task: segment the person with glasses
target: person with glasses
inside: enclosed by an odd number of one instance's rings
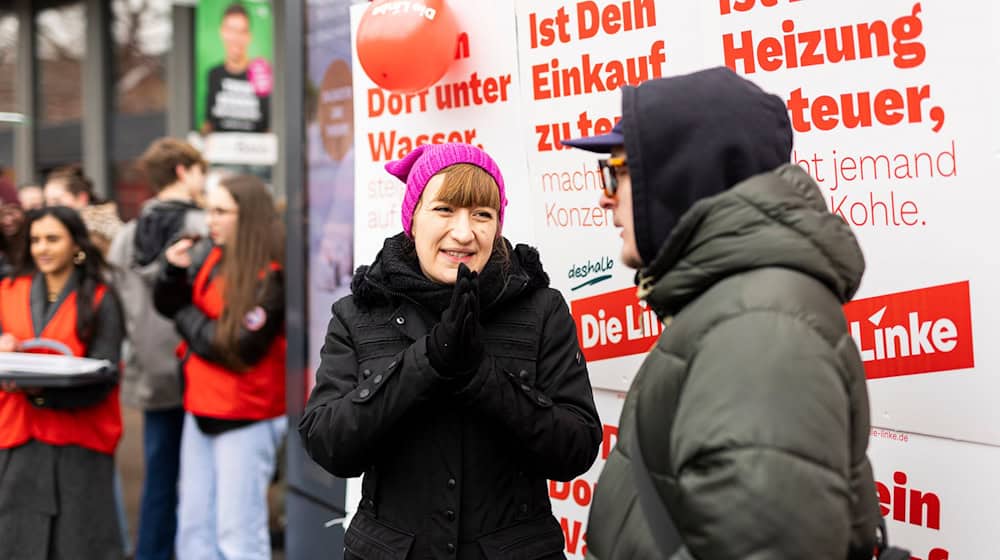
[[[123,404],[141,410],[143,414],[143,434],[144,471],[134,560],[169,560],[173,557],[176,532],[177,493],[182,429],[185,413],[182,404],[182,384],[178,374],[179,360],[174,350],[180,340],[172,322],[154,311],[153,286],[164,265],[163,251],[179,238],[207,234],[206,215],[197,202],[203,198],[206,163],[199,152],[187,142],[172,138],[162,138],[153,142],[141,157],[141,165],[156,196],[143,204],[139,217],[126,223],[112,241],[108,255],[108,261],[116,267],[114,273],[126,316],[128,343],[123,351],[124,369],[121,392]]]
[[[283,268],[284,230],[267,187],[255,176],[235,175],[225,178],[207,196],[208,239],[183,238],[165,250],[166,263],[154,288],[154,301],[157,311],[173,320],[182,340],[176,351],[181,358],[184,384],[183,405],[186,412],[182,431],[176,556],[180,560],[199,558],[270,559],[271,551],[268,518],[267,489],[275,471],[277,449],[286,432],[285,403],[285,305]]]
[[[407,186],[402,203],[402,232],[386,239],[373,264],[359,268],[351,285],[353,293],[334,304],[313,392],[298,428],[310,456],[330,473],[342,477],[363,476],[361,501],[345,535],[345,560],[453,558],[466,559],[511,558],[550,560],[564,558],[564,534],[551,509],[547,480],[568,481],[588,470],[597,456],[602,434],[586,366],[577,342],[576,328],[564,298],[550,286],[536,250],[524,245],[512,246],[502,235],[506,198],[503,178],[495,160],[476,146],[457,144],[421,145],[385,168]]]
[[[722,558],[785,558],[872,559],[879,513],[872,471],[866,453],[870,424],[864,369],[841,308],[857,292],[866,264],[849,225],[828,210],[818,185],[791,160],[792,132],[784,101],[723,67],[622,88],[622,119],[608,135],[566,141],[571,146],[609,156],[598,161],[604,182],[600,205],[613,211],[614,224],[622,230],[622,262],[637,270],[638,295],[668,325],[636,374],[622,409],[618,442],[598,480],[587,527],[587,558],[596,560]]]

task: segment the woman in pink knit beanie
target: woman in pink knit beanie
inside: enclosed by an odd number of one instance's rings
[[[400,160],[388,163],[385,168],[407,185],[401,206],[403,232],[388,239],[372,265],[358,268],[352,283],[352,294],[335,303],[315,387],[298,428],[311,457],[332,474],[343,477],[364,476],[361,502],[345,536],[345,559],[401,558],[564,558],[564,536],[549,501],[547,480],[567,481],[585,472],[593,463],[601,441],[601,429],[586,368],[578,346],[575,325],[562,295],[549,287],[536,250],[524,245],[511,246],[501,235],[506,199],[504,181],[496,162],[481,149],[467,144],[422,145]]]

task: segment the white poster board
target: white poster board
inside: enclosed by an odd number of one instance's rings
[[[994,103],[1000,65],[1000,8],[984,2],[747,0],[677,3],[664,0],[512,2],[471,0],[449,4],[457,13],[469,47],[440,83],[423,95],[393,97],[377,89],[355,63],[356,263],[370,262],[386,237],[399,231],[399,206],[404,188],[381,168],[386,159],[401,157],[414,143],[469,140],[493,154],[504,172],[510,200],[503,232],[513,241],[536,245],[553,284],[570,303],[606,433],[605,446],[591,470],[573,482],[550,484],[554,510],[564,528],[569,558],[583,558],[586,513],[599,471],[614,441],[623,397],[644,355],[662,329],[634,296],[633,273],[618,261],[621,243],[609,211],[600,207],[596,155],[560,147],[559,140],[606,132],[620,116],[619,85],[726,64],[786,100],[795,131],[794,161],[814,175],[832,209],[853,226],[869,265],[858,299],[845,308],[869,374],[874,434],[871,451],[881,492],[905,487],[919,500],[934,492],[941,500],[939,527],[917,524],[888,511],[893,534],[920,559],[989,558],[1000,488],[990,473],[1000,468],[999,346],[991,343],[1000,333],[1000,252],[993,249],[993,210],[1000,198],[993,186],[1000,173],[1000,117]],[[443,89],[475,80],[496,79],[506,95],[492,103],[449,108],[439,105]],[[905,472],[906,484],[894,482],[895,472]],[[355,27],[364,6],[351,10]]]
[[[496,160],[504,176],[509,202],[503,233],[514,240],[533,238],[531,222],[517,218],[526,214],[528,203],[524,158],[519,141],[519,90],[516,47],[514,41],[514,15],[507,2],[491,1],[449,3],[462,31],[457,50],[458,57],[441,80],[429,89],[417,94],[394,94],[377,87],[364,72],[354,51],[353,77],[355,128],[355,247],[356,263],[371,263],[386,237],[402,232],[400,206],[406,186],[385,171],[384,163],[401,158],[419,144],[462,142],[481,146]],[[355,31],[367,5],[356,5],[351,8],[352,27]]]
[[[997,557],[996,531],[1000,517],[1000,483],[996,475],[1000,466],[1000,448],[984,445],[875,428],[872,432],[869,454],[873,464],[881,512],[886,520],[891,541],[907,547],[915,559],[934,560],[988,559]]]
[[[1000,282],[1000,255],[986,244],[994,235],[993,208],[1000,196],[991,186],[1000,171],[996,154],[994,95],[997,75],[983,70],[997,67],[995,51],[986,39],[995,31],[982,3],[848,0],[831,7],[820,2],[732,2],[733,10],[721,16],[717,59],[787,100],[795,134],[794,160],[816,178],[832,210],[851,224],[861,243],[868,265],[858,302],[846,307],[869,371],[873,424],[920,433],[1000,445],[1000,407],[993,406],[1000,389],[1000,378],[996,375],[1000,349],[987,342],[1000,331],[1000,294],[992,288]],[[754,5],[747,11],[737,11],[736,5]]]

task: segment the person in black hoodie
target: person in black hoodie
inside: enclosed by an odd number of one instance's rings
[[[623,406],[618,442],[598,480],[587,529],[588,559],[872,559],[879,517],[874,481],[866,452],[870,424],[865,374],[856,345],[847,330],[842,307],[857,291],[866,263],[849,225],[828,210],[818,185],[790,159],[792,132],[784,103],[726,68],[715,69],[647,82],[622,89],[622,120],[609,135],[567,141],[569,145],[612,156],[599,162],[605,180],[601,206],[613,211],[614,223],[623,230],[622,261],[637,270],[638,293],[668,326],[636,375]]]
[[[346,559],[502,558],[563,559],[564,535],[551,510],[547,479],[566,481],[587,471],[596,457],[602,434],[585,363],[578,346],[575,326],[564,298],[551,287],[535,250],[522,244],[513,248],[501,234],[505,203],[503,179],[494,161],[482,150],[463,143],[419,146],[402,159],[385,165],[388,171],[407,184],[402,206],[403,232],[387,239],[372,265],[358,268],[352,283],[352,294],[334,304],[314,390],[298,427],[308,453],[322,468],[339,477],[363,476],[361,502],[345,536]]]
[[[199,237],[207,234],[206,217],[196,201],[203,196],[205,164],[198,151],[185,142],[171,138],[164,138],[154,142],[141,157],[142,165],[157,195],[143,206],[140,217],[126,224],[114,239],[108,253],[108,260],[115,266],[116,284],[121,295],[127,321],[128,343],[124,352],[125,366],[122,384],[122,403],[144,411],[143,443],[145,467],[135,558],[139,560],[169,560],[173,555],[176,526],[177,490],[181,438],[184,415],[182,406],[179,364],[174,350],[180,340],[172,322],[154,311],[152,289],[163,266],[162,255],[166,247],[181,237]]]

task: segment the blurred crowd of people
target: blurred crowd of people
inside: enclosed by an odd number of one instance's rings
[[[74,356],[104,359],[119,367],[120,375],[100,382],[56,388],[4,381],[0,396],[0,502],[0,558],[138,558],[271,558],[267,492],[275,473],[277,452],[285,435],[284,228],[268,186],[254,175],[227,175],[206,193],[207,164],[196,149],[181,140],[163,138],[150,145],[140,162],[156,195],[143,205],[139,217],[123,224],[114,201],[102,201],[79,165],[55,169],[41,185],[0,185],[0,352],[27,351],[34,339],[54,340]],[[122,435],[121,403],[143,411],[144,476],[136,542],[129,539],[114,454]]]

